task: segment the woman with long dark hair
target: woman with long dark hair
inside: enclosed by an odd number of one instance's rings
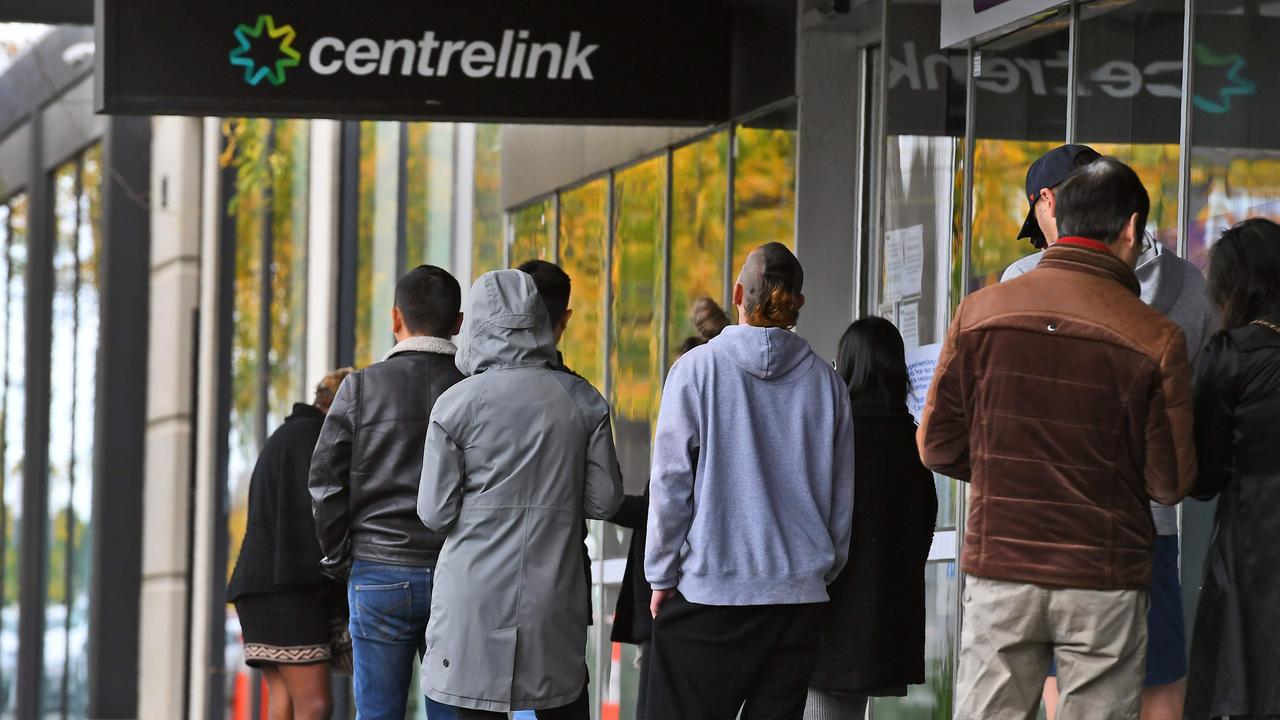
[[[1212,718],[1280,718],[1280,647],[1276,629],[1280,624],[1280,485],[1280,265],[1280,225],[1264,219],[1248,219],[1225,232],[1210,252],[1209,294],[1222,313],[1223,330],[1214,337],[1200,358],[1195,389],[1196,442],[1200,474],[1192,495],[1200,500],[1219,499],[1194,630],[1185,718],[1192,720]]]
[[[869,697],[906,695],[907,686],[924,682],[925,605],[925,565],[931,545],[938,503],[932,475],[921,463],[915,440],[916,425],[906,406],[909,384],[903,341],[896,327],[884,318],[870,317],[853,322],[840,341],[836,366],[849,388],[853,415],[855,464],[855,499],[849,561],[839,576],[828,588],[831,599],[824,611],[823,639],[817,667],[811,679],[805,720],[843,720],[863,717]]]

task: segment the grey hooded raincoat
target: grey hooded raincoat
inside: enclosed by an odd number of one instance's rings
[[[448,534],[436,568],[422,677],[425,694],[436,701],[460,707],[500,712],[561,707],[575,701],[586,683],[587,608],[581,600],[587,591],[581,563],[581,520],[610,518],[622,501],[623,492],[606,400],[584,380],[551,367],[557,357],[550,322],[530,276],[515,269],[483,274],[472,288],[456,359],[458,369],[470,376],[440,396],[432,412],[426,442],[417,512],[428,528]]]

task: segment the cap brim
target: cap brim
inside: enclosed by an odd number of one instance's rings
[[[1017,239],[1033,238],[1043,238],[1043,233],[1035,215],[1034,204],[1029,210]]]

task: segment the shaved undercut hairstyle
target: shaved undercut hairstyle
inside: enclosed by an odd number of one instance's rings
[[[797,324],[802,304],[803,268],[795,256],[783,243],[771,242],[758,248],[749,255],[743,267],[738,280],[744,291],[743,305],[749,323],[754,326],[792,328]]]

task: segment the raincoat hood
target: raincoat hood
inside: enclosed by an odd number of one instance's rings
[[[773,380],[785,377],[814,356],[808,343],[793,332],[780,328],[762,328],[744,325],[731,325],[708,344],[717,351],[728,355],[739,368],[756,377],[765,380]]]
[[[528,366],[553,363],[556,358],[555,341],[546,309],[530,275],[520,270],[501,270],[486,273],[476,280],[471,289],[463,325],[457,344],[456,366],[463,374],[474,375],[492,368]]]

